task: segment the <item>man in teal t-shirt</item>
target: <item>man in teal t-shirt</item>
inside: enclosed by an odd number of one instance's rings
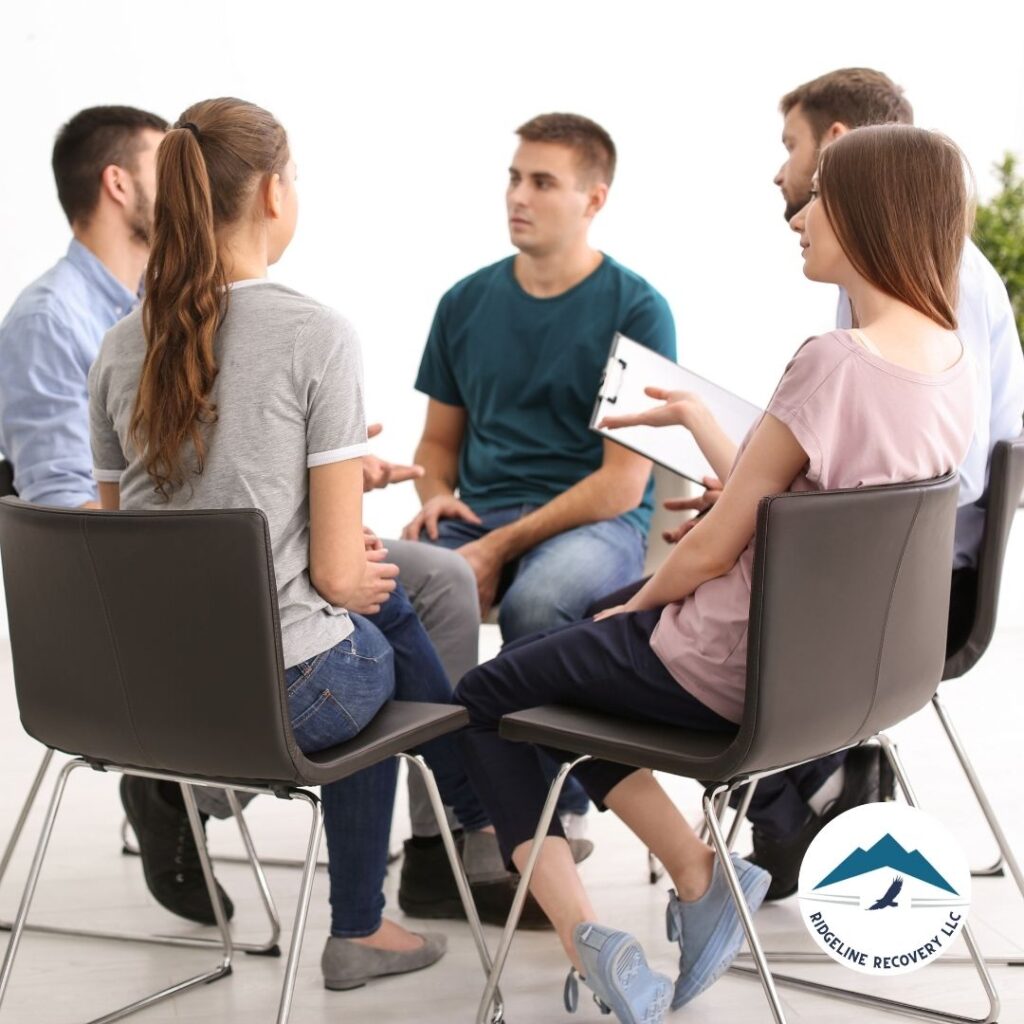
[[[483,614],[500,598],[499,622],[505,642],[579,619],[593,599],[631,579],[642,569],[653,494],[649,461],[590,431],[588,424],[613,335],[618,331],[675,360],[675,329],[668,303],[644,280],[588,244],[589,223],[604,204],[614,171],[615,145],[600,125],[578,115],[550,114],[535,118],[518,129],[520,144],[513,159],[507,195],[510,236],[518,253],[459,282],[441,298],[415,385],[430,398],[425,429],[415,457],[426,473],[416,484],[424,506],[403,535],[456,549],[475,569]]]

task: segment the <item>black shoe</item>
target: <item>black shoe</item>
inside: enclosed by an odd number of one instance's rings
[[[863,804],[893,799],[894,781],[885,755],[877,745],[865,745],[851,749],[844,762],[844,786],[839,796],[821,816],[809,811],[809,817],[797,832],[784,838],[773,838],[757,827],[753,829],[753,853],[749,860],[772,874],[772,883],[766,896],[767,901],[783,899],[797,892],[800,867],[807,848],[823,827],[847,810]]]
[[[809,811],[807,819],[798,831],[784,838],[775,838],[755,826],[752,832],[753,852],[747,859],[752,863],[770,873],[773,878],[764,900],[775,901],[789,897],[797,891],[800,866],[807,849],[825,823],[821,817]]]
[[[434,919],[465,919],[465,913],[441,838],[405,840],[398,898],[400,908],[408,917]],[[510,875],[506,878],[492,882],[471,883],[471,892],[482,922],[502,926],[506,923],[518,882],[518,875]],[[552,925],[532,896],[528,894],[518,926],[526,931],[551,929]]]
[[[145,879],[150,892],[161,905],[178,916],[203,924],[217,924],[213,908],[204,880],[197,850],[186,812],[168,801],[163,795],[160,782],[135,776],[123,775],[120,786],[121,799],[129,821],[138,841]],[[234,910],[233,903],[217,883],[226,917],[230,921]]]

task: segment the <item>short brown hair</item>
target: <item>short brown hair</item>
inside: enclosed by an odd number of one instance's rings
[[[808,120],[818,141],[833,123],[839,122],[850,128],[886,123],[913,124],[913,110],[901,87],[883,73],[869,68],[844,68],[828,73],[801,85],[785,95],[780,102],[780,109],[784,116],[798,105]]]
[[[615,146],[608,132],[595,122],[581,115],[566,113],[550,113],[534,117],[516,129],[516,134],[524,141],[543,142],[561,144],[573,149],[583,172],[592,175],[599,181],[611,186],[614,175],[617,157]]]
[[[955,329],[959,266],[973,208],[968,181],[969,168],[961,150],[946,136],[910,126],[890,124],[862,127],[845,134],[822,151],[818,168],[819,189],[823,208],[843,250],[856,271],[871,284],[922,313],[949,330]]]
[[[85,220],[94,210],[99,200],[102,171],[109,165],[117,165],[131,172],[135,170],[141,132],[146,129],[164,132],[168,126],[164,119],[155,114],[129,106],[97,106],[80,111],[61,128],[55,141],[52,156],[52,166],[60,203],[70,224]]]

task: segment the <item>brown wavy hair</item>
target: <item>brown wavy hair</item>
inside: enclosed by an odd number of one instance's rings
[[[947,330],[955,330],[959,269],[965,241],[970,230],[974,207],[969,167],[960,149],[947,136],[907,125],[889,124],[856,128],[823,149],[817,172],[822,205],[842,248],[855,270],[875,287],[914,308]]]
[[[218,372],[213,341],[228,308],[227,280],[218,243],[219,234],[249,212],[252,197],[267,178],[284,170],[289,158],[286,132],[269,111],[233,97],[203,101],[186,109],[158,148],[153,242],[145,277],[145,296],[142,312],[146,349],[130,432],[157,493],[165,500],[186,481],[183,447],[189,441],[194,453],[191,472],[202,473],[206,454],[205,429],[216,421],[216,406],[209,398]]]

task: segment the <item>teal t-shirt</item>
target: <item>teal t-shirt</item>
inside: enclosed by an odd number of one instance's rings
[[[588,427],[612,339],[617,331],[675,361],[676,351],[674,322],[667,301],[647,282],[606,255],[592,274],[568,291],[551,298],[535,298],[524,291],[515,279],[512,256],[462,279],[441,298],[414,386],[435,400],[467,409],[467,426],[459,461],[459,496],[478,513],[519,504],[545,504],[600,467],[603,453],[603,439]],[[622,517],[646,536],[653,505],[653,484],[650,480],[641,505]]]

